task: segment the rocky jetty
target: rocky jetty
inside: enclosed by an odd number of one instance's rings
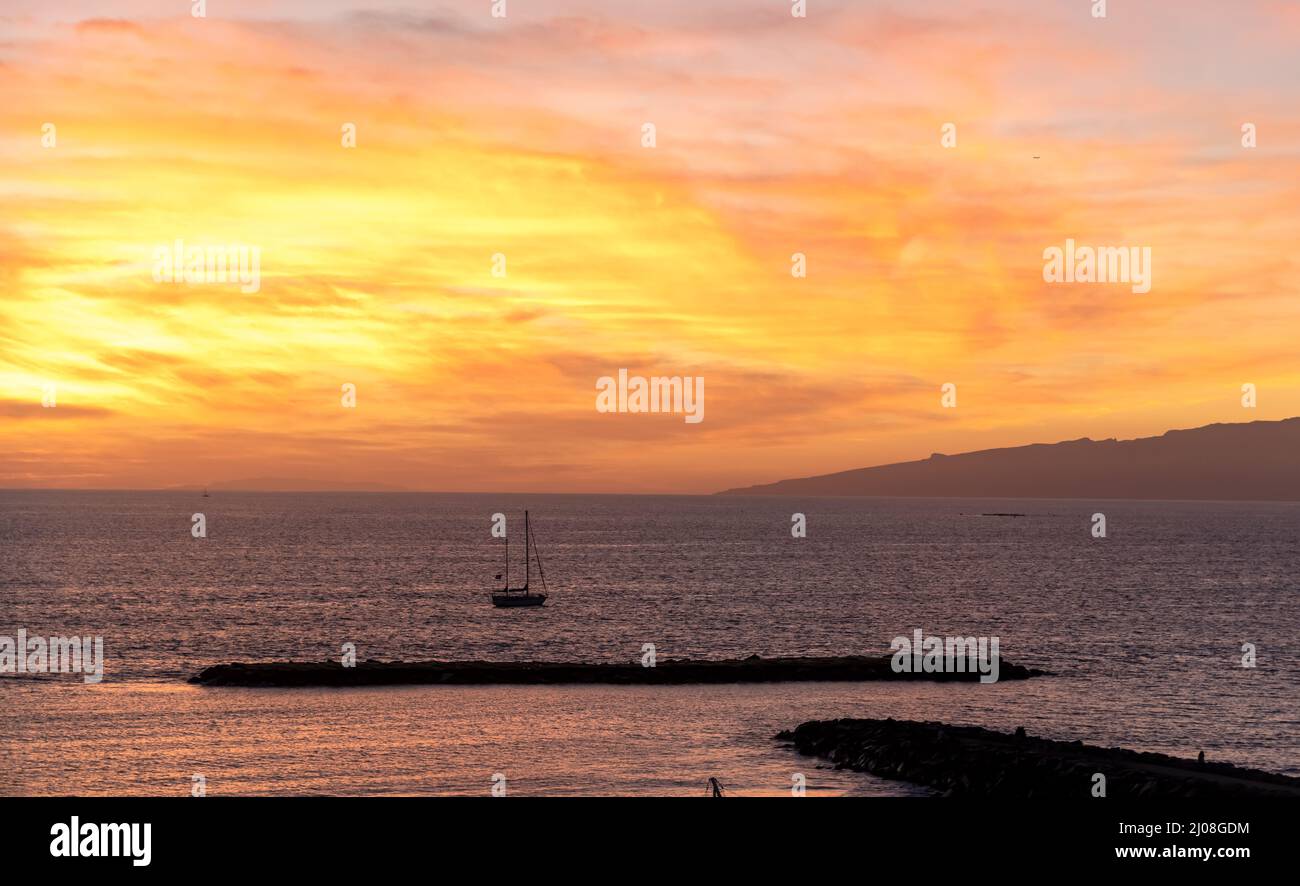
[[[660,660],[652,667],[630,664],[538,662],[386,662],[370,660],[346,668],[337,661],[308,662],[233,663],[209,667],[190,678],[188,682],[211,686],[332,687],[431,684],[470,685],[497,684],[701,684],[821,681],[927,680],[952,681],[978,681],[979,673],[898,673],[891,668],[891,656],[762,658],[756,655],[736,660]],[[1026,679],[1044,673],[1001,660],[999,676],[1001,680]]]
[[[1013,735],[975,727],[958,727],[935,722],[845,719],[802,723],[794,730],[780,733],[776,738],[790,741],[800,753],[826,758],[843,768],[927,786],[947,796],[1017,799],[1090,798],[1099,773],[1104,776],[1107,798],[1181,799],[1238,799],[1248,797],[1300,797],[1300,779],[1216,762],[1203,762],[1157,754],[1030,737],[1020,728]]]

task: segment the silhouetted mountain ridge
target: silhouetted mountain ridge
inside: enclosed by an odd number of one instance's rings
[[[1300,416],[1283,420],[1209,425],[1200,428],[1171,430],[1159,436],[1120,441],[1114,438],[1096,441],[1088,438],[1051,443],[983,450],[953,455],[934,453],[929,458],[727,490],[718,494],[832,496],[1114,498],[1198,500],[1300,500]]]

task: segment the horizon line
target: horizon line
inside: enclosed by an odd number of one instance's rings
[[[951,453],[932,452],[927,456],[794,478],[789,477],[771,482],[729,487],[705,492],[631,492],[609,491],[596,492],[544,491],[440,490],[399,488],[251,488],[234,485],[223,488],[223,482],[238,483],[248,481],[220,481],[216,484],[202,484],[136,487],[120,486],[88,487],[66,486],[0,486],[0,491],[160,492],[192,492],[214,490],[223,492],[278,493],[362,493],[385,494],[475,495],[621,495],[676,497],[722,496],[744,490],[861,471],[927,462],[937,456],[952,458],[985,453],[1082,442],[1099,443],[1121,443],[1160,439],[1173,433],[1192,432],[1213,427],[1279,423],[1300,420],[1300,415],[1276,419],[1255,419],[1239,422],[1217,421],[1191,427],[1171,428],[1152,434],[1122,439],[1117,437],[1094,438],[1087,436],[1049,442],[1034,442]],[[962,496],[896,495],[892,496],[829,494],[803,497],[816,498],[929,498],[1020,499],[1093,500],[1064,498],[1049,496]],[[1243,499],[1155,499],[1099,496],[1095,500],[1165,501],[1248,501]],[[356,485],[388,486],[382,482],[358,481]],[[1296,501],[1300,499],[1263,499],[1259,501]],[[755,497],[769,497],[761,493],[746,493]],[[790,497],[776,492],[771,497]]]
[[[687,497],[738,499],[833,499],[995,501],[1114,501],[1182,503],[1300,505],[1300,499],[1133,498],[1101,495],[1088,497],[1068,496],[1042,496],[896,495],[818,494],[793,496],[789,494],[749,494],[742,496],[727,495],[721,492],[703,493],[603,492],[526,492],[405,490],[307,489],[222,489],[221,493],[256,494],[325,494],[527,496]],[[198,492],[199,488],[61,487],[0,487],[0,493],[15,492],[80,492],[181,493]]]

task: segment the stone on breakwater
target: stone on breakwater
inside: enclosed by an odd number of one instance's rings
[[[631,664],[539,662],[385,662],[370,660],[345,668],[337,661],[303,662],[236,663],[208,667],[188,681],[211,686],[277,686],[281,687],[446,684],[549,684],[572,683],[629,684],[706,684],[817,681],[914,680],[979,681],[979,673],[897,673],[891,667],[891,656],[874,656],[762,658],[756,655],[736,660],[660,660],[654,668]],[[1001,661],[1000,680],[1024,679],[1044,673]]]
[[[976,727],[960,727],[934,722],[847,719],[806,722],[776,738],[790,741],[801,754],[825,757],[840,767],[928,786],[946,795],[1006,799],[1091,799],[1094,773],[1106,775],[1107,798],[1234,799],[1249,797],[1300,797],[1300,779],[1216,762],[1205,763],[1158,754],[1030,737],[1020,728],[1012,735]]]

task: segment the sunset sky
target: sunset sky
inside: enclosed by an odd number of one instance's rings
[[[699,492],[1005,444],[1158,434],[1169,428],[1300,415],[1300,5],[1289,0],[1110,2],[1106,19],[1092,18],[1092,0],[809,2],[807,18],[793,18],[786,0],[508,2],[506,19],[492,18],[490,0],[398,5],[355,1],[207,2],[207,18],[192,18],[188,2],[4,0],[0,32],[0,486],[167,487],[270,477],[454,491]],[[597,413],[595,381],[623,367],[634,374],[703,376],[706,419],[691,425],[679,415]],[[154,282],[153,251],[178,239],[192,245],[243,243],[261,248],[261,290]],[[1152,248],[1153,288],[1043,282],[1043,250],[1066,242]],[[1257,385],[1258,408],[1241,407],[1241,384]],[[807,254],[807,278],[790,276],[793,252]],[[957,385],[957,408],[940,406],[942,384]],[[356,384],[357,408],[341,407],[342,384]],[[1255,124],[1259,147],[1242,147],[1242,124]],[[340,145],[346,122],[356,123],[356,148]],[[656,125],[656,147],[642,147],[642,124]],[[957,146],[940,145],[946,122],[956,124]],[[507,277],[492,276],[493,254],[505,254]],[[55,124],[56,146],[42,146],[44,123]],[[52,382],[58,406],[40,402]]]

